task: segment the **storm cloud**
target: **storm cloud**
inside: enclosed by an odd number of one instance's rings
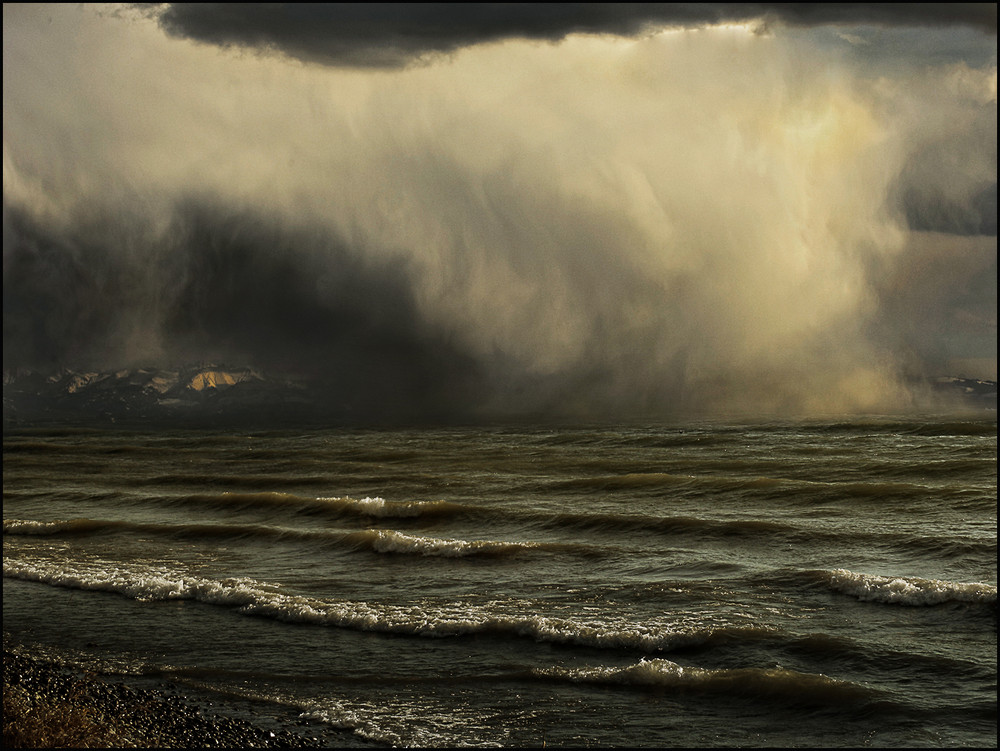
[[[912,403],[911,380],[948,371],[953,361],[995,363],[996,289],[983,281],[996,267],[996,37],[982,7],[932,20],[951,6],[854,9],[820,6],[808,12],[776,5],[744,26],[703,26],[700,15],[681,25],[679,13],[728,13],[727,6],[671,6],[672,24],[636,7],[596,6],[566,17],[567,6],[516,6],[519,17],[475,26],[470,15],[515,13],[511,6],[448,6],[454,26],[428,20],[444,6],[280,6],[296,23],[264,19],[262,6],[141,8],[4,6],[4,359],[6,368],[106,367],[220,361],[309,377],[364,408],[469,416],[547,415],[609,419],[692,414],[790,413],[898,409]],[[429,50],[449,55],[405,65]]]
[[[963,25],[989,32],[996,32],[996,4],[870,3],[535,3],[291,3],[250,5],[233,3],[146,4],[167,34],[224,46],[244,46],[266,51],[278,51],[302,60],[334,65],[396,67],[435,53],[449,53],[466,46],[510,39],[527,39],[557,42],[574,33],[633,36],[666,28],[695,28],[719,23],[780,23],[795,26],[833,25],[916,26]]]
[[[82,217],[70,234],[52,232],[18,209],[5,208],[4,362],[52,373],[69,363],[78,368],[102,369],[110,364],[167,367],[198,362],[231,363],[322,387],[331,408],[348,406],[363,413],[446,417],[458,407],[468,408],[476,396],[478,365],[435,332],[422,327],[404,269],[366,260],[323,227],[295,227],[257,212],[241,212],[203,197],[182,199],[172,208],[170,224],[152,233],[145,217],[126,218],[120,213]]]

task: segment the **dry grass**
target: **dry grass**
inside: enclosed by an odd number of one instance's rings
[[[38,696],[19,686],[5,686],[3,700],[3,743],[5,748],[120,748],[153,747],[157,744],[133,738],[127,730],[123,730],[120,723],[89,705],[86,695],[78,690],[64,700],[56,700]]]

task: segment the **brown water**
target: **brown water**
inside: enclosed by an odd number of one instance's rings
[[[615,745],[620,746],[996,746],[996,420],[935,417],[748,424],[709,423],[632,427],[268,431],[264,432],[47,430],[8,432],[4,438],[4,629],[19,643],[135,681],[171,680],[226,707],[310,718],[342,742],[429,746]]]

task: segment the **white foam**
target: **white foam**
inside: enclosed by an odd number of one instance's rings
[[[589,683],[629,685],[633,686],[717,691],[749,695],[780,694],[801,699],[834,700],[852,697],[862,698],[872,694],[869,690],[852,683],[831,678],[825,675],[801,673],[781,668],[758,669],[754,668],[720,669],[708,669],[696,667],[685,667],[666,659],[643,659],[638,663],[624,667],[610,667],[570,668],[556,667],[533,670],[537,676]]]
[[[533,669],[533,673],[539,676],[557,678],[578,682],[601,683],[614,683],[634,685],[665,685],[703,679],[715,672],[698,668],[685,668],[669,660],[663,659],[642,660],[636,664],[625,667],[610,667],[604,666],[588,668],[568,668],[558,667]]]
[[[68,565],[49,560],[22,561],[4,558],[4,576],[71,588],[114,592],[141,601],[188,599],[237,609],[242,613],[291,622],[309,623],[363,630],[436,637],[493,632],[530,638],[541,641],[597,647],[638,649],[649,652],[702,643],[718,630],[760,632],[759,628],[720,624],[656,622],[640,623],[619,619],[609,621],[529,615],[538,606],[533,602],[504,600],[479,603],[421,601],[405,606],[354,600],[325,600],[282,592],[280,587],[248,578],[207,579],[192,573],[138,565],[126,567],[100,560]]]
[[[37,536],[52,535],[63,533],[82,533],[98,531],[103,529],[128,526],[127,523],[83,518],[48,521],[4,519],[4,534],[19,535],[33,535]]]
[[[366,513],[377,516],[385,516],[387,512],[391,513],[391,505],[384,499],[380,497],[366,497],[359,500],[344,498],[339,500],[351,503],[359,509]]]
[[[441,706],[428,697],[415,700],[409,694],[398,703],[383,703],[351,702],[350,706],[338,700],[323,700],[311,702],[299,716],[303,718],[318,721],[337,727],[351,730],[358,736],[374,742],[394,747],[499,747],[504,744],[498,740],[490,740],[489,735],[498,735],[498,728],[483,725],[477,712],[458,706]],[[500,736],[506,736],[506,731],[499,729]]]
[[[30,520],[4,519],[3,524],[3,528],[4,534],[32,535],[45,535],[58,533],[66,528],[67,522],[59,521],[45,522]]]
[[[316,500],[328,502],[346,509],[371,516],[383,518],[388,517],[414,517],[440,510],[446,506],[442,501],[389,501],[377,496],[358,499],[346,497],[321,497]]]
[[[914,606],[935,605],[950,601],[996,603],[997,587],[979,582],[965,583],[915,577],[892,577],[857,573],[844,569],[838,569],[826,573],[830,584],[836,590],[856,597],[861,600]]]
[[[446,539],[412,535],[390,530],[368,530],[368,534],[372,536],[372,548],[378,552],[387,553],[417,553],[428,556],[461,557],[485,553],[500,553],[538,547],[533,543],[515,543],[481,540],[470,541],[453,539]]]

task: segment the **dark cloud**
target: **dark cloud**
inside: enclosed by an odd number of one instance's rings
[[[950,113],[954,123],[933,113],[925,118],[925,123],[937,119],[940,124],[928,134],[922,134],[900,173],[897,186],[907,224],[911,230],[940,232],[961,235],[997,235],[997,201],[996,100],[983,101],[972,98],[965,101],[962,108]]]
[[[877,336],[899,353],[903,362],[920,373],[947,374],[951,363],[957,360],[996,357],[997,327],[996,323],[997,261],[995,237],[947,234],[935,232],[916,232],[911,235],[905,256],[874,281],[874,287],[879,299]]]
[[[158,242],[138,217],[131,218],[101,216],[75,221],[67,232],[54,231],[15,208],[4,207],[3,344],[5,370],[24,368],[52,372],[62,367],[108,369],[134,365],[198,363],[249,365],[320,386],[333,408],[349,407],[367,414],[440,415],[456,408],[468,408],[478,375],[472,361],[427,327],[416,313],[404,269],[364,260],[327,231],[283,225],[251,212],[233,210],[203,199],[179,201],[169,229]]]
[[[61,228],[4,201],[3,352],[5,371],[34,371],[49,375],[65,369],[111,371],[129,367],[175,368],[202,363],[239,368],[250,367],[307,385],[316,414],[368,420],[481,419],[497,415],[545,417],[631,415],[636,405],[660,415],[675,409],[678,372],[659,372],[656,393],[641,394],[645,372],[625,371],[626,388],[621,385],[627,341],[609,355],[597,340],[570,372],[539,373],[500,350],[486,352],[453,334],[462,322],[448,322],[449,332],[428,321],[415,304],[413,272],[403,260],[373,260],[370,249],[351,247],[327,227],[299,224],[252,209],[236,209],[221,200],[202,195],[175,200],[165,231],[154,217],[126,211],[80,210]]]
[[[744,4],[696,3],[313,3],[248,4],[230,3],[144,4],[157,15],[162,28],[171,35],[223,46],[235,46],[279,52],[310,62],[361,67],[397,67],[427,54],[446,53],[474,44],[516,38],[557,41],[572,33],[599,33],[631,36],[659,26],[685,27],[716,23],[760,20],[798,26],[837,24],[889,26],[965,25],[996,33],[996,4],[930,3],[748,3]]]
[[[908,227],[918,231],[932,231],[960,235],[997,235],[997,186],[995,182],[966,201],[957,201],[934,191],[935,186],[910,184],[902,198]]]
[[[996,165],[995,37],[970,29],[799,28],[763,36],[742,32],[655,35],[623,46],[614,39],[570,39],[564,44],[482,45],[444,65],[369,75],[248,54],[233,55],[168,37],[151,21],[117,17],[92,8],[5,6],[5,88],[4,367],[97,369],[210,363],[301,376],[319,385],[317,406],[352,405],[358,416],[565,416],[620,419],[682,414],[805,413],[896,408],[910,397],[897,376],[901,349],[908,374],[943,374],[953,358],[989,358],[995,329]],[[383,45],[392,24],[360,22],[387,7],[266,6],[207,9],[191,6],[177,14],[233,14],[212,42],[287,49],[299,36],[278,21],[296,11],[315,20],[300,57],[329,40],[330,16],[358,16],[336,39],[359,64],[405,62],[411,54],[500,37],[497,24],[471,29],[471,15],[507,12],[508,6],[400,8],[400,14],[452,13],[467,31],[417,21]],[[534,37],[558,39],[563,8],[511,5],[511,14],[551,16]],[[618,19],[624,34],[643,30],[639,10]],[[579,12],[595,30],[612,5]],[[509,23],[503,34],[528,36]]]

